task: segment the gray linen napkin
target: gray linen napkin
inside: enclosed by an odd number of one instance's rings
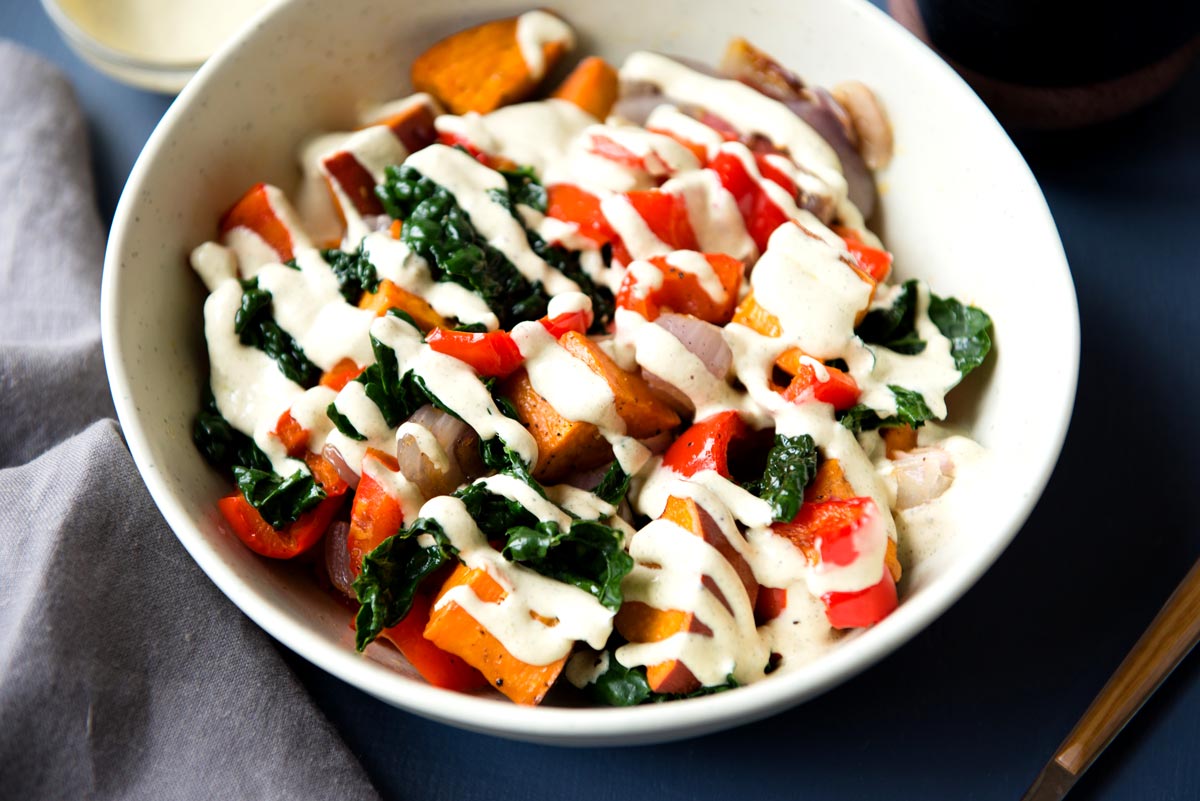
[[[120,437],[104,376],[98,325],[103,236],[95,208],[84,123],[69,84],[53,67],[13,44],[0,45],[0,267],[0,799],[376,799],[364,772],[275,651],[268,638],[223,597],[195,565],[159,516]]]

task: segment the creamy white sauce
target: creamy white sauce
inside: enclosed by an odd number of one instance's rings
[[[456,283],[434,281],[424,260],[412,253],[408,246],[384,233],[371,233],[362,242],[364,251],[381,279],[387,279],[404,289],[425,299],[438,314],[446,318],[456,318],[464,323],[482,323],[492,331],[499,327],[498,319],[479,295]]]
[[[476,229],[490,244],[505,255],[528,280],[542,283],[550,294],[579,290],[578,285],[538,257],[531,248],[521,225],[508,211],[488,194],[491,190],[506,191],[507,185],[501,174],[483,165],[461,150],[435,144],[414,153],[405,163],[444,188],[453,195]]]
[[[566,657],[578,640],[598,649],[602,648],[611,633],[613,613],[590,594],[573,586],[549,578],[507,560],[490,546],[460,500],[449,495],[429,500],[420,510],[419,516],[433,518],[441,525],[452,545],[458,550],[460,560],[469,568],[485,570],[507,594],[499,603],[483,603],[466,584],[451,589],[438,600],[435,609],[455,602],[497,639],[516,658],[530,665],[546,665]],[[552,619],[553,625],[544,624],[538,617]]]
[[[660,88],[665,96],[675,101],[704,108],[719,116],[744,135],[760,134],[790,154],[791,158],[819,177],[840,209],[854,207],[847,199],[847,186],[836,152],[817,132],[782,103],[766,96],[738,81],[704,75],[664,56],[647,52],[636,52],[627,58],[620,71],[623,80],[648,82]],[[854,209],[853,216],[861,218]]]
[[[366,365],[373,361],[369,332],[376,313],[347,304],[339,291],[335,275],[316,250],[297,251],[295,258],[300,270],[279,264],[264,265],[257,274],[259,288],[272,293],[272,311],[275,321],[296,340],[309,360],[324,370],[328,370],[345,357],[360,365]]]
[[[571,144],[583,130],[596,121],[572,102],[554,99],[507,106],[484,115],[472,112],[462,116],[444,115],[437,117],[434,124],[439,132],[460,137],[482,151],[532,168],[547,184],[557,182],[546,172],[562,163]],[[537,131],[537,136],[530,136],[529,131]]]
[[[664,519],[658,519],[638,531],[629,544],[636,565],[621,585],[626,600],[642,602],[657,609],[690,611],[712,631],[711,635],[683,631],[655,643],[630,643],[615,651],[615,658],[624,666],[653,665],[675,659],[681,660],[703,685],[721,685],[731,674],[740,683],[762,678],[768,655],[765,643],[758,637],[753,612],[740,577],[719,551],[703,539]],[[705,577],[714,582],[724,599],[724,603],[704,585]]]
[[[538,81],[545,75],[545,56],[543,48],[548,44],[562,43],[568,51],[574,47],[575,40],[573,30],[560,18],[544,11],[534,10],[520,15],[517,20],[516,37],[523,58],[530,73],[531,80]]]
[[[771,235],[766,253],[760,258],[750,278],[757,302],[778,318],[785,338],[797,345],[806,353],[820,359],[843,358],[847,353],[858,313],[867,308],[870,300],[871,286],[842,261],[840,252],[793,223],[785,223]]]
[[[545,487],[546,498],[511,475],[491,475],[478,483],[564,529],[577,519],[598,520],[621,531],[637,565],[624,584],[626,599],[693,613],[713,634],[678,633],[658,643],[630,643],[614,654],[626,666],[680,659],[704,685],[760,679],[770,652],[783,654],[783,670],[802,664],[836,641],[817,595],[866,589],[881,577],[888,540],[897,538],[906,569],[958,546],[951,536],[987,498],[988,455],[978,445],[928,424],[919,435],[938,463],[928,471],[937,492],[921,504],[923,472],[912,490],[875,433],[856,437],[839,423],[828,403],[784,401],[771,379],[776,358],[794,346],[820,382],[830,378],[820,359],[845,359],[867,405],[885,417],[896,410],[890,383],[919,392],[935,416],[945,416],[945,393],[959,381],[947,341],[928,317],[929,289],[919,284],[916,329],[927,345],[922,355],[904,356],[862,343],[853,333],[855,319],[871,302],[872,288],[850,268],[844,242],[773,181],[763,177],[750,150],[665,103],[652,113],[647,126],[717,154],[733,156],[787,219],[760,255],[730,192],[676,139],[611,120],[603,126],[569,102],[551,100],[511,106],[486,115],[438,116],[435,127],[491,155],[532,167],[546,185],[572,182],[599,198],[601,212],[632,256],[630,265],[605,266],[596,244],[571,224],[518,205],[522,221],[547,241],[581,251],[581,265],[592,279],[616,292],[628,275],[632,295],[643,298],[663,285],[663,272],[645,259],[663,255],[670,268],[691,275],[715,302],[727,301],[727,291],[701,252],[675,251],[653,233],[622,192],[654,188],[683,200],[701,251],[730,254],[754,269],[741,287],[779,320],[782,335],[768,338],[734,323],[719,331],[732,353],[730,376],[716,376],[669,331],[624,308],[616,312],[614,333],[599,346],[626,370],[646,369],[683,393],[696,408],[695,420],[733,409],[753,428],[813,437],[824,457],[838,459],[856,495],[871,498],[878,507],[854,537],[859,557],[848,565],[813,564],[787,539],[773,533],[771,506],[710,469],[684,479],[626,433],[611,387],[536,322],[521,323],[512,332],[534,389],[565,419],[595,424],[632,480],[628,502],[643,515],[659,518],[670,496],[694,499],[705,510],[763,587],[788,589],[787,605],[780,617],[758,629],[740,576],[711,544],[667,521],[656,519],[637,532],[596,495],[567,485]],[[216,405],[234,427],[253,437],[282,475],[307,468],[287,456],[273,428],[285,410],[310,434],[309,449],[335,446],[351,469],[369,475],[400,503],[406,521],[429,515],[440,522],[466,566],[485,570],[507,593],[500,603],[484,603],[467,587],[456,587],[438,602],[459,604],[521,661],[541,666],[564,658],[579,641],[601,650],[612,629],[612,614],[587,593],[511,563],[489,546],[459,500],[446,496],[426,500],[413,482],[366,455],[369,447],[395,454],[398,440],[409,437],[434,468],[445,471],[451,458],[429,429],[407,421],[392,429],[357,381],[337,393],[322,386],[306,390],[287,380],[268,356],[239,342],[232,325],[242,292],[236,278],[254,277],[273,295],[273,317],[323,370],[349,357],[362,367],[373,363],[372,336],[394,351],[399,375],[412,370],[436,397],[485,440],[498,437],[530,465],[537,464],[537,442],[521,424],[504,416],[472,367],[431,349],[411,325],[345,304],[332,272],[311,244],[330,238],[305,227],[280,190],[266,191],[271,208],[289,233],[299,270],[293,270],[254,232],[240,227],[192,252],[192,265],[209,290],[205,319]],[[449,191],[485,239],[551,295],[548,316],[591,310],[590,298],[530,249],[522,225],[488,194],[507,187],[503,176],[460,151],[436,144],[409,156],[389,128],[377,124],[354,133],[329,135],[310,142],[301,161],[309,178],[320,172],[320,156],[347,150],[377,182],[388,165],[402,160]],[[765,157],[805,193],[833,199],[842,221],[877,242],[845,197],[845,183],[834,151],[784,106],[734,81],[711,78],[652,54],[636,53],[623,66],[622,78],[654,82],[670,99],[712,110],[744,134],[761,134],[791,155]],[[424,260],[356,214],[343,194],[343,247],[363,246],[379,277],[423,298],[446,320],[498,328],[498,319],[478,295],[455,283],[434,281]],[[558,18],[540,11],[521,16],[517,35],[533,75],[539,75],[545,42],[570,40]],[[607,664],[607,657],[572,661],[572,682],[592,681]],[[429,98],[416,96],[370,110],[363,120],[372,124]],[[324,410],[332,402],[366,439],[357,441],[336,430]],[[329,194],[321,185],[326,207],[306,201],[304,220],[328,225]],[[899,289],[880,285],[872,306],[888,307]],[[605,139],[635,156],[627,165],[613,159]]]

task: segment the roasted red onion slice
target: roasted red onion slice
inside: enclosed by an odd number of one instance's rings
[[[718,378],[723,379],[727,377],[732,363],[732,351],[722,335],[720,328],[690,315],[667,313],[659,316],[654,322],[677,338],[687,349],[701,360],[712,374]]]
[[[322,455],[334,468],[342,480],[346,481],[352,489],[357,489],[360,477],[355,471],[351,469],[338,449],[332,445],[326,444],[322,451]]]
[[[873,212],[877,197],[874,179],[863,158],[843,123],[845,112],[839,109],[835,112],[836,102],[826,92],[814,92],[811,99],[801,99],[786,101],[787,106],[827,141],[837,154],[847,182],[849,198],[868,219]]]
[[[427,430],[434,441],[430,443],[426,437],[403,432],[398,436],[396,453],[401,473],[417,486],[426,499],[448,494],[482,473],[483,469],[478,452],[478,434],[463,421],[432,405],[425,405],[417,410],[410,418],[408,422]]]
[[[900,510],[916,507],[940,497],[954,483],[955,467],[952,457],[942,448],[918,448],[900,455],[892,461],[892,472],[897,488],[896,508]]]
[[[689,351],[702,361],[707,369],[718,379],[727,378],[732,362],[732,353],[719,328],[689,315],[667,313],[659,316],[654,322],[673,335]],[[695,412],[694,405],[689,397],[669,381],[651,371],[643,369],[642,374],[647,383],[678,411],[688,414]]]
[[[325,564],[329,579],[333,586],[352,600],[356,600],[356,594],[352,586],[355,577],[352,571],[347,543],[349,524],[343,521],[338,521],[331,525],[325,536]]]

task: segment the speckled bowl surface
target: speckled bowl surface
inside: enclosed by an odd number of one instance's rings
[[[229,488],[192,447],[190,429],[208,373],[202,331],[203,287],[186,266],[190,249],[215,235],[216,219],[254,181],[297,186],[296,148],[306,134],[351,126],[362,105],[406,94],[408,64],[429,43],[468,24],[525,10],[522,6],[489,0],[443,0],[437,4],[391,0],[293,0],[268,9],[207,64],[162,119],[131,174],[115,216],[104,269],[102,304],[103,342],[112,392],[130,450],[163,515],[196,561],[233,602],[274,637],[322,668],[389,703],[448,724],[508,737],[558,744],[631,744],[691,736],[764,717],[825,691],[887,655],[944,611],[990,566],[1020,528],[1046,484],[1063,442],[1074,399],[1080,345],[1074,287],[1052,219],[1031,173],[992,116],[950,69],[884,15],[860,0],[659,0],[653,3],[554,2],[550,6],[577,26],[581,50],[619,61],[634,49],[652,49],[715,62],[730,35],[744,35],[817,84],[857,77],[875,89],[890,112],[896,134],[897,158],[880,177],[882,196],[876,227],[896,255],[898,274],[924,276],[936,290],[983,306],[994,318],[996,346],[989,364],[950,397],[954,419],[994,452],[1001,469],[991,499],[936,558],[908,566],[899,609],[878,626],[850,636],[804,667],[728,693],[670,704],[624,709],[517,707],[495,695],[462,695],[429,687],[393,652],[381,646],[356,655],[345,609],[318,587],[305,567],[271,562],[251,554],[225,527],[213,502]]]

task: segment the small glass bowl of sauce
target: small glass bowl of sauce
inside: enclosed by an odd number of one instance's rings
[[[176,94],[211,54],[271,0],[41,0],[45,10],[69,46],[90,65],[123,83],[167,94]]]

